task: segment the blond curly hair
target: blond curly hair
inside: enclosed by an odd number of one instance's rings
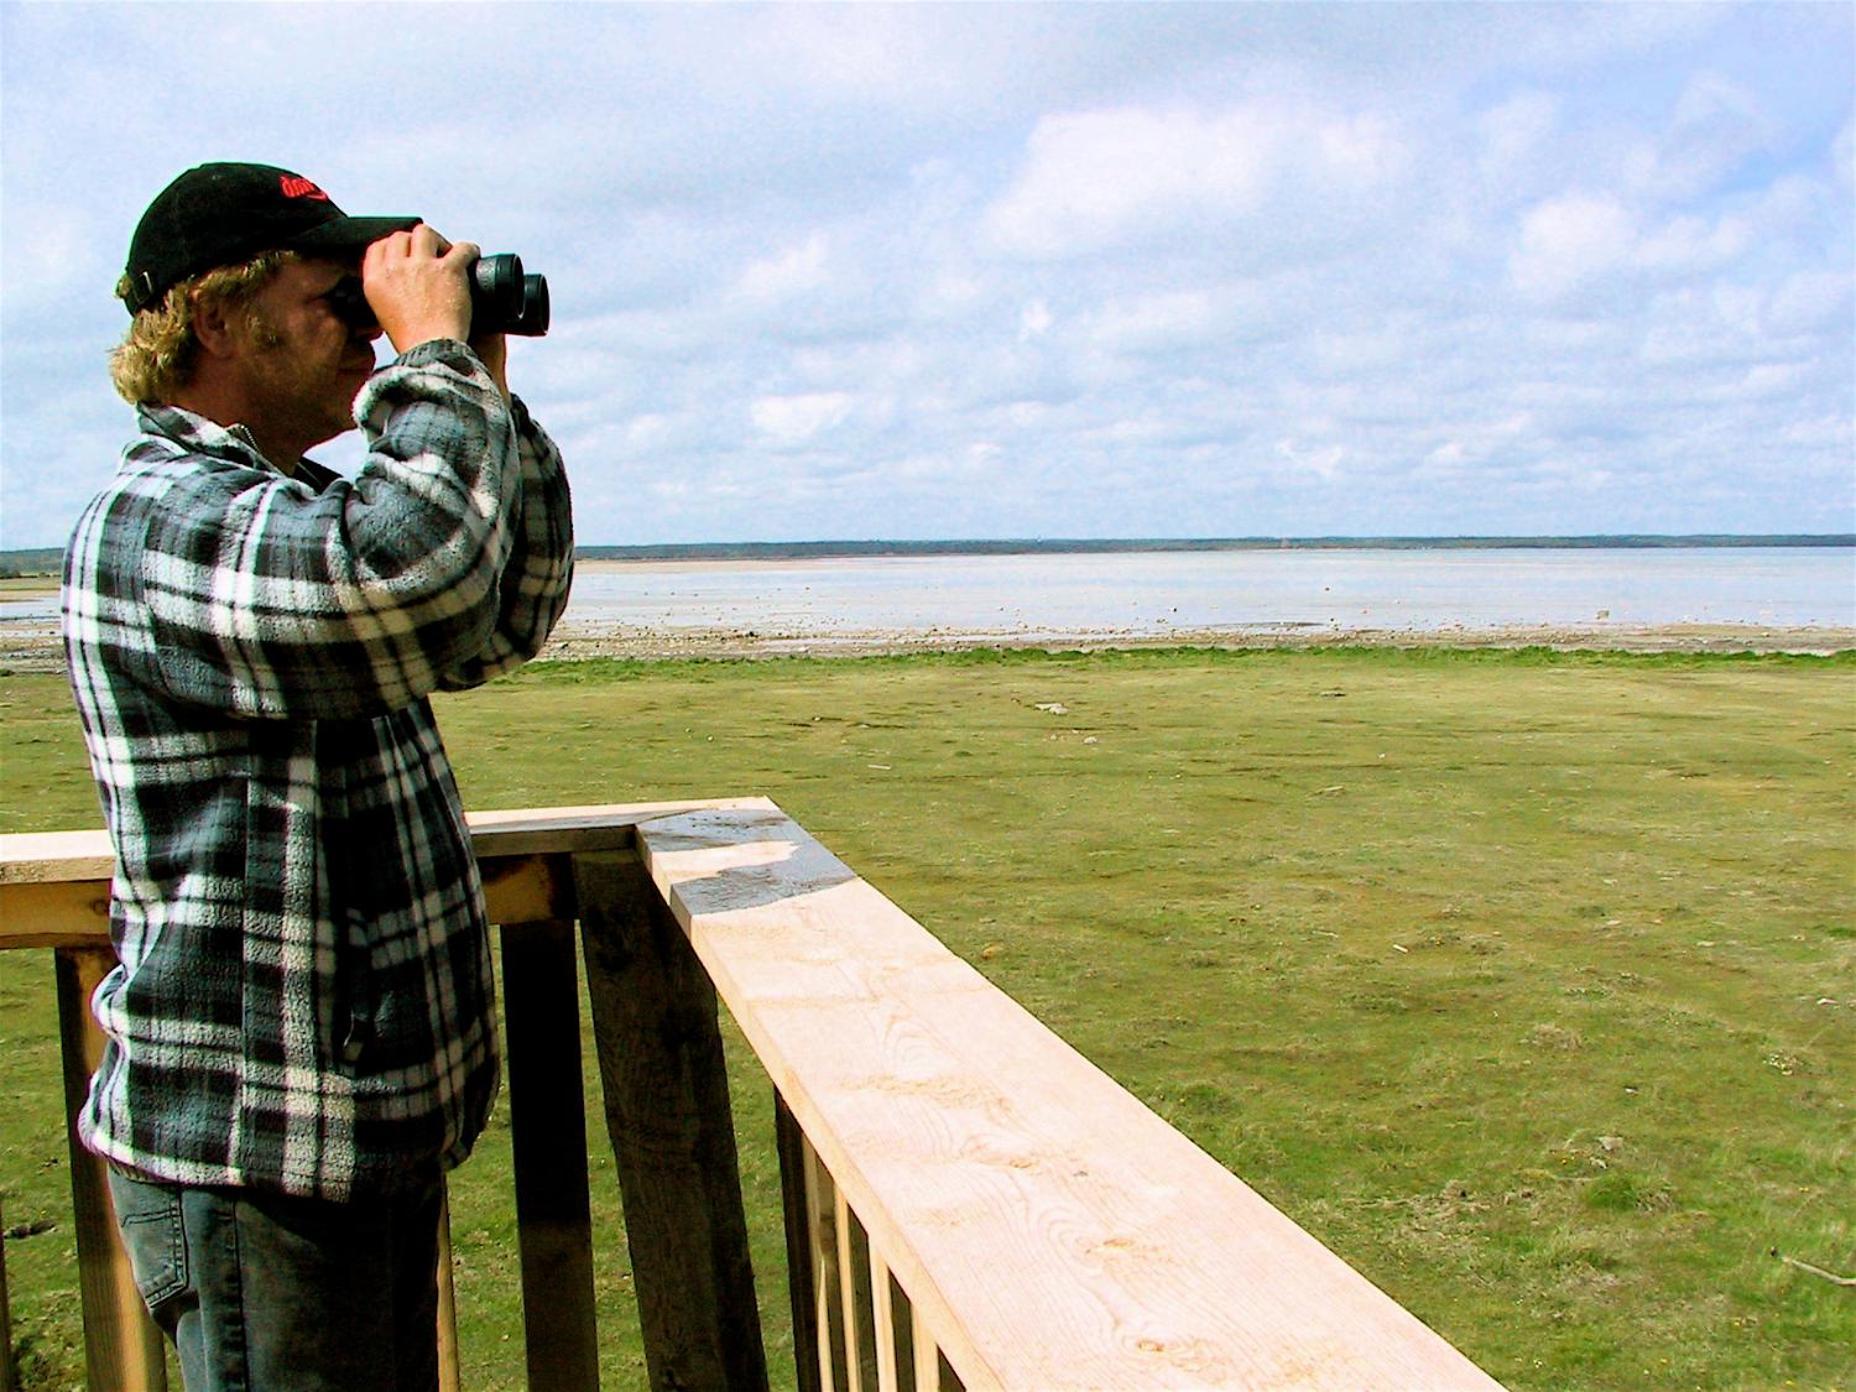
[[[148,401],[168,403],[191,379],[199,347],[193,324],[198,307],[216,303],[230,311],[249,306],[252,298],[285,265],[300,259],[298,252],[272,250],[239,265],[216,268],[173,286],[160,304],[135,313],[125,339],[109,353],[110,374],[118,394],[132,404]],[[128,276],[120,278],[116,293],[120,299],[128,290]]]

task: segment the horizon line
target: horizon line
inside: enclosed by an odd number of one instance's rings
[[[681,554],[699,552],[794,552],[863,555],[884,551],[907,551],[952,554],[1017,551],[1059,552],[1240,549],[1477,547],[1489,549],[1613,548],[1617,549],[1786,547],[1791,548],[1856,548],[1856,532],[1629,532],[1615,533],[1256,534],[1244,536],[1141,537],[1030,536],[977,538],[828,538],[804,540],[577,542],[574,553]],[[63,555],[63,546],[0,547],[0,565]]]

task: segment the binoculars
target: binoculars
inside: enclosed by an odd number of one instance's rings
[[[470,266],[471,333],[545,336],[550,324],[550,302],[546,278],[540,274],[525,274],[520,257],[511,253],[481,256]],[[335,314],[352,328],[366,330],[378,327],[378,322],[365,296],[360,278],[348,276],[326,296]]]
[[[471,268],[472,332],[538,336],[545,335],[549,328],[550,306],[548,287],[544,275],[525,274],[520,257],[510,252],[480,257]]]

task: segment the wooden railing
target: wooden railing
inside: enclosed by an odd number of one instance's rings
[[[616,1154],[651,1386],[729,1392],[767,1387],[715,1002],[724,1001],[774,1083],[799,1386],[803,1392],[924,1392],[1117,1388],[1493,1389],[1488,1376],[1040,1024],[763,798],[477,814],[470,821],[502,945],[507,1062],[529,1387],[574,1392],[599,1385],[573,929],[578,921],[609,1131]],[[111,857],[101,832],[0,837],[0,947],[55,949],[68,1110],[74,1110],[100,1047],[87,996],[112,962],[106,920]],[[100,1166],[72,1136],[72,1174],[90,1385],[99,1392],[164,1387],[162,1351],[119,1251]],[[448,1261],[442,1261],[441,1344],[447,1387],[457,1385]]]

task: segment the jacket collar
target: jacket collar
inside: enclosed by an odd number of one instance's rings
[[[318,491],[335,476],[332,471],[305,456],[295,473],[288,472],[266,458],[245,426],[238,424],[224,426],[185,408],[165,403],[143,402],[136,407],[139,426],[144,433],[169,440],[188,451],[308,483]]]

